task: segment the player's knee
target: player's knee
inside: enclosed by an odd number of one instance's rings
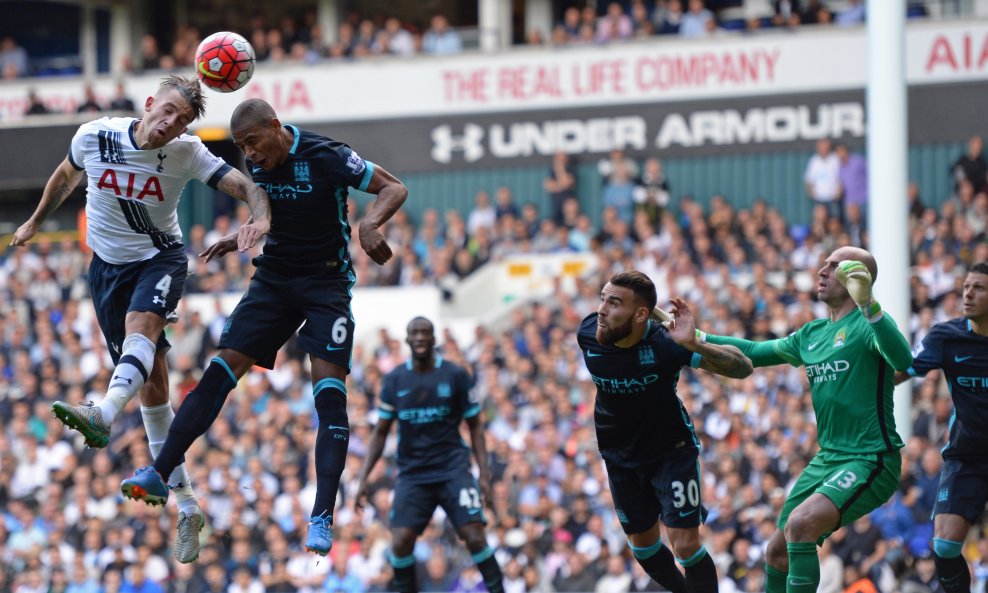
[[[684,530],[676,530],[675,533],[670,532],[670,542],[673,552],[678,559],[688,559],[698,552],[701,546],[699,531],[698,529],[688,529]]]
[[[766,561],[767,565],[778,571],[784,572],[788,572],[788,552],[785,546],[773,546],[770,544],[766,551]]]
[[[933,549],[936,555],[942,558],[954,558],[960,556],[963,550],[963,542],[939,538],[933,538]]]
[[[139,333],[129,333],[125,338],[121,346],[121,359],[126,357],[130,360],[131,364],[139,365],[145,376],[150,374],[154,366],[157,349],[156,344],[150,339]]]
[[[812,517],[806,514],[800,514],[794,513],[789,517],[784,530],[786,542],[802,542],[815,541],[819,538],[820,534]]]
[[[321,381],[317,383],[318,389],[314,394],[315,400],[315,406],[319,420],[322,424],[328,422],[343,425],[347,417],[345,389],[341,381],[337,383],[338,380],[324,380],[328,382],[320,386]]]
[[[416,536],[411,531],[404,529],[395,530],[392,536],[392,552],[397,557],[406,557],[413,553]]]
[[[482,527],[477,524],[477,528],[467,527],[461,530],[460,536],[468,549],[471,553],[477,553],[487,548],[487,542],[485,534]]]

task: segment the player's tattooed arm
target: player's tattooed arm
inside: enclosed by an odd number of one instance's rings
[[[670,301],[673,305],[672,319],[668,327],[670,335],[677,344],[701,356],[699,368],[721,375],[733,378],[743,378],[749,376],[753,371],[752,361],[734,346],[710,344],[698,338],[694,319],[691,310],[684,299],[674,298]]]
[[[41,226],[58,208],[72,192],[84,176],[85,171],[76,169],[66,157],[58,166],[48,180],[37,208],[28,221],[19,227],[12,238],[10,246],[22,246],[36,234]]]
[[[270,203],[268,194],[244,174],[235,169],[231,169],[217,182],[217,189],[247,203],[251,213],[252,221],[242,226],[237,233],[237,243],[239,251],[245,251],[253,247],[263,237],[270,231]]]
[[[753,373],[753,363],[737,347],[726,345],[715,345],[707,343],[697,342],[700,347],[695,352],[699,353],[702,357],[699,368],[724,376],[732,378],[745,378]]]

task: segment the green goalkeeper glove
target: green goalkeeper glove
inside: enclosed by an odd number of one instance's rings
[[[866,266],[862,262],[851,260],[845,260],[838,263],[836,274],[838,281],[847,288],[849,294],[862,313],[869,321],[874,322],[881,318],[882,311],[880,306],[874,298],[872,292],[872,277]]]
[[[662,324],[664,327],[669,328],[670,325],[674,318],[671,314],[660,308],[656,306],[652,311],[650,315],[650,318]]]

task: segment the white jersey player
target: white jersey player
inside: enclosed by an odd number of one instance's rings
[[[177,208],[182,190],[188,181],[196,178],[249,204],[254,221],[240,228],[237,245],[242,251],[250,248],[271,228],[268,195],[243,174],[210,153],[197,137],[185,134],[187,127],[204,113],[204,99],[197,79],[168,75],[154,96],[146,98],[143,118],[103,118],[81,126],[72,141],[69,153],[50,178],[33,216],[16,231],[11,245],[23,246],[87,175],[87,242],[94,252],[88,276],[95,312],[115,365],[106,396],[94,406],[54,402],[52,412],[67,426],[82,433],[88,446],[99,448],[108,445],[112,420],[139,391],[141,395],[141,411],[153,456],[158,455],[174,416],[168,393],[166,352],[169,345],[162,332],[181,296],[188,268],[177,217]],[[204,522],[183,464],[168,478],[179,505],[178,535],[174,549],[177,561],[192,562],[199,554],[198,534]]]
[[[103,118],[80,126],[72,141],[67,159],[74,168],[85,171],[88,179],[86,213],[88,226],[87,243],[105,261],[116,265],[149,259],[158,253],[181,243],[182,235],[178,222],[177,208],[183,188],[193,178],[213,187],[231,168],[223,160],[209,152],[197,136],[183,134],[158,149],[143,150],[137,146],[134,131],[140,120],[133,118]]]

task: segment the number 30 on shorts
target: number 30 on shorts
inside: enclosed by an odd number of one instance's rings
[[[699,505],[700,501],[699,485],[696,480],[692,479],[685,484],[681,481],[673,481],[671,484],[673,499],[673,504],[675,508],[682,508],[688,500],[690,506],[695,507]]]

